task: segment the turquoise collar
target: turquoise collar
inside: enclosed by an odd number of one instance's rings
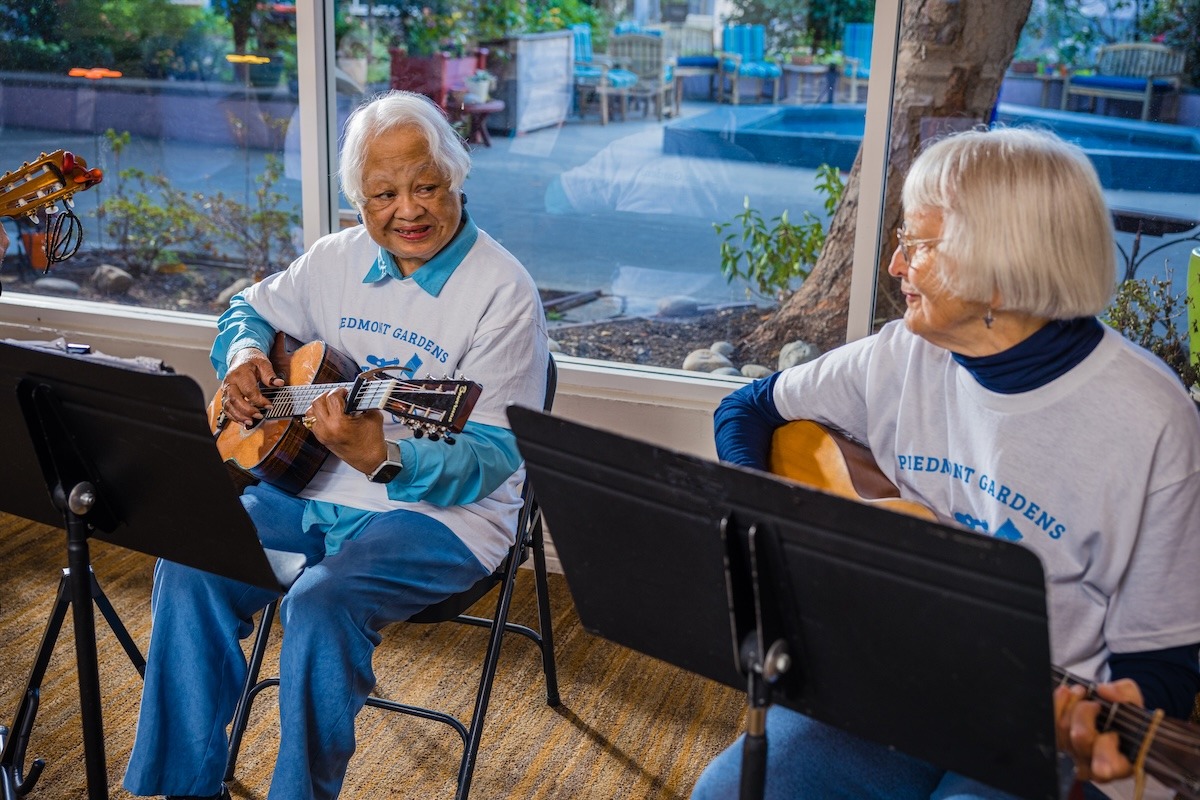
[[[388,251],[381,247],[376,258],[363,279],[364,284],[375,283],[390,277],[399,280],[412,280],[432,296],[438,296],[447,281],[477,241],[479,232],[477,227],[464,207],[463,212],[463,225],[448,245],[408,277],[402,274],[393,255]]]

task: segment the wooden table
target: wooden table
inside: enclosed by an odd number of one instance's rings
[[[467,121],[467,132],[465,138],[470,143],[481,144],[486,147],[491,147],[491,142],[487,127],[487,118],[490,114],[502,112],[505,108],[504,100],[493,99],[483,103],[465,103],[460,111]]]

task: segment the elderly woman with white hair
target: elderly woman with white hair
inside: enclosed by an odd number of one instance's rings
[[[348,121],[340,170],[344,194],[360,211],[363,224],[323,237],[293,264],[236,296],[220,319],[211,359],[222,381],[222,410],[233,423],[253,428],[268,404],[261,390],[284,383],[267,354],[278,332],[334,348],[365,369],[384,365],[413,377],[463,375],[485,387],[454,447],[413,436],[397,420],[378,411],[347,414],[345,388],[322,392],[307,411],[303,422],[331,454],[315,477],[295,495],[262,482],[245,490],[242,500],[266,548],[305,554],[309,566],[280,601],[280,616],[286,630],[280,656],[280,746],[269,795],[274,800],[337,797],[355,744],[354,720],[373,686],[372,655],[383,628],[470,586],[496,568],[514,541],[524,469],[504,411],[508,404],[542,405],[548,349],[545,319],[534,282],[518,260],[477,226],[465,209],[462,188],[471,164],[467,150],[440,110],[422,95],[391,91],[358,108]],[[237,639],[249,633],[251,615],[276,598],[275,593],[161,560],[156,566],[152,600],[152,630],[137,736],[124,781],[131,794],[190,798],[230,796],[223,782],[228,724],[248,669]]]
[[[1044,131],[999,129],[955,134],[930,145],[915,161],[903,187],[904,218],[889,268],[906,300],[905,316],[870,336],[735,391],[722,402],[714,418],[718,455],[729,462],[766,470],[773,431],[790,420],[813,419],[868,445],[878,466],[905,498],[933,510],[941,521],[1022,543],[1040,555],[1046,575],[1053,661],[1074,675],[1100,683],[1100,696],[1188,717],[1200,683],[1200,416],[1181,382],[1163,363],[1097,320],[1116,284],[1112,226],[1095,170],[1081,150]],[[999,798],[1001,792],[775,706],[767,714],[766,798]],[[1080,779],[1102,781],[1128,776],[1132,768],[1112,733],[1096,732],[1097,703],[1083,698],[1081,689],[1059,688],[1054,698],[1059,747]],[[719,756],[702,775],[693,800],[735,797],[739,783],[739,744]],[[922,469],[913,453],[963,467],[948,471]]]

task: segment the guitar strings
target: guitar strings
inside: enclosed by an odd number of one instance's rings
[[[334,383],[268,388],[263,392],[270,402],[267,417],[272,418],[300,416],[319,395],[333,388],[343,387],[350,388],[353,383]],[[429,388],[426,384],[389,380],[368,381],[361,389],[358,399],[368,406],[378,407],[396,391],[404,391],[425,396],[441,397],[454,397],[455,389]],[[393,405],[409,409],[410,415],[430,419],[443,419],[447,411],[419,405],[412,401]]]

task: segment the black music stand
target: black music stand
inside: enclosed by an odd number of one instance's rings
[[[108,357],[61,341],[54,343],[0,342],[0,427],[5,433],[6,457],[0,460],[0,511],[66,529],[68,567],[10,736],[0,728],[0,791],[6,800],[28,793],[42,770],[40,761],[23,775],[23,762],[37,708],[41,680],[68,604],[72,607],[89,800],[108,798],[93,607],[96,601],[140,673],[145,663],[91,574],[88,541],[90,537],[262,587],[284,591],[304,568],[302,554],[265,552],[213,442],[201,390],[191,378],[171,373],[152,361]]]
[[[1036,555],[1019,545],[812,491],[761,473],[711,462],[515,406],[508,414],[583,625],[591,633],[748,692],[747,740],[743,755],[742,800],[762,797],[766,748],[763,726],[767,705],[775,703],[1022,797],[1058,798],[1049,640],[1043,571]]]

